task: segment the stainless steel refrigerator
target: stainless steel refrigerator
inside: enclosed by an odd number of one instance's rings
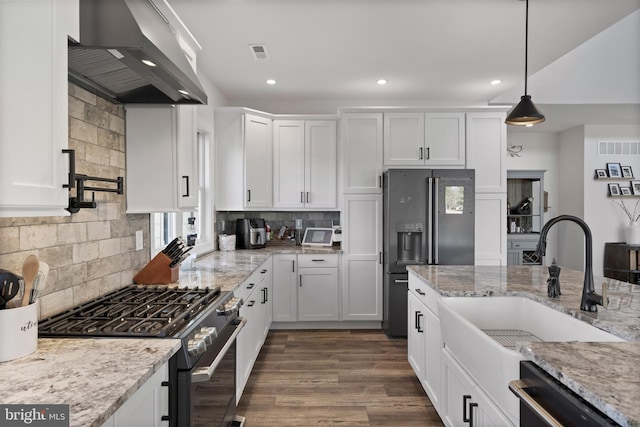
[[[408,265],[430,264],[451,265],[474,265],[474,241],[475,171],[467,169],[390,169],[383,175],[383,216],[384,272],[383,295],[383,329],[388,336],[407,336],[407,317]]]

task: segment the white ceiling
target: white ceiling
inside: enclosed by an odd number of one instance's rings
[[[524,26],[525,2],[517,0],[168,0],[202,47],[198,60],[199,72],[206,74],[233,105],[245,106],[275,113],[335,113],[338,106],[465,106],[486,105],[491,102],[516,103],[524,89]],[[557,131],[608,116],[640,125],[640,103],[612,99],[605,107],[593,105],[569,106],[559,98],[547,104],[538,104],[532,82],[536,73],[585,43],[640,8],[640,0],[529,0],[529,92],[548,120],[536,130]],[[270,60],[256,61],[252,55],[249,44],[265,44]],[[566,80],[566,68],[559,68],[563,72],[554,76],[556,82]],[[623,58],[627,46],[612,46]],[[385,87],[375,84],[380,77],[390,81]],[[630,64],[638,70],[630,75],[640,76],[640,62]],[[269,78],[277,80],[277,84],[269,87],[265,82]],[[504,82],[496,87],[489,84],[494,78]],[[582,69],[573,72],[586,73],[590,71]],[[639,36],[632,46],[638,47]]]

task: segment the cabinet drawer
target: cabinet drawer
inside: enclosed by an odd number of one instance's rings
[[[509,248],[514,249],[535,250],[537,246],[537,241],[523,241],[518,240],[514,241],[510,241],[509,244],[510,242]]]
[[[441,298],[440,294],[435,290],[416,277],[411,273],[409,275],[409,291],[413,293],[415,297],[417,297],[419,301],[426,305],[436,316],[439,316],[438,307],[437,301]]]
[[[246,302],[250,294],[256,289],[260,288],[261,282],[269,275],[271,268],[271,257],[269,260],[264,263],[259,267],[251,273],[251,275],[240,284],[234,291],[234,296],[241,298]]]
[[[320,267],[338,267],[338,254],[298,254],[298,268],[306,268],[311,267],[315,268]]]

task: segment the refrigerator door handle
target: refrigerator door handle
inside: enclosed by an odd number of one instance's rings
[[[439,264],[439,253],[438,249],[439,243],[438,226],[439,208],[438,204],[439,194],[439,178],[435,177],[434,180],[434,192],[435,196],[433,202],[434,206],[433,213],[433,230],[434,260],[434,264]]]
[[[433,199],[433,178],[429,177],[427,184],[427,201],[428,207],[427,212],[428,212],[426,236],[427,236],[427,264],[432,264],[433,262],[432,251],[433,253],[433,211],[432,207]]]

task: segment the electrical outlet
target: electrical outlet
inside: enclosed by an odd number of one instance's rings
[[[144,249],[143,248],[143,232],[142,230],[138,230],[135,234],[136,241],[135,248],[136,251]]]

